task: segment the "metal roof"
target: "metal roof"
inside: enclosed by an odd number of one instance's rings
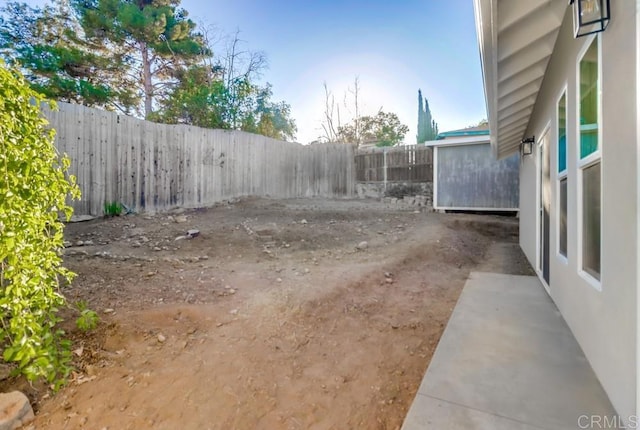
[[[518,151],[520,140],[524,137],[557,37],[568,3],[562,0],[474,0],[474,5],[478,42],[480,51],[491,143],[495,155],[500,159]]]

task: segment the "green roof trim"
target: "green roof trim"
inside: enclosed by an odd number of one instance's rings
[[[487,129],[483,130],[458,130],[446,132],[439,133],[436,138],[436,140],[442,140],[451,137],[477,136],[486,136],[490,134],[490,131]]]

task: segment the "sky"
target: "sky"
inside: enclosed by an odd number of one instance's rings
[[[215,27],[220,34],[232,34],[239,30],[244,49],[264,52],[268,61],[268,69],[264,70],[259,80],[273,84],[273,101],[284,101],[289,104],[298,129],[296,140],[301,143],[308,143],[323,135],[321,124],[324,112],[324,81],[340,105],[341,121],[348,120],[349,109],[343,105],[344,98],[357,76],[360,83],[360,115],[375,115],[379,109],[397,114],[401,122],[410,127],[404,143],[415,143],[418,106],[418,88],[428,100],[431,112],[442,132],[476,124],[486,117],[486,113],[478,47],[476,37],[472,0],[324,0],[238,0],[230,1],[208,0],[182,0],[182,6],[194,22]],[[42,4],[43,0],[30,0],[31,4]]]

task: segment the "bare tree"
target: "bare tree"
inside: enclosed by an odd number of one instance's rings
[[[359,76],[354,77],[354,88],[348,88],[348,92],[353,95],[354,105],[354,117],[353,121],[354,125],[354,133],[355,143],[360,144],[361,142],[361,134],[359,104],[359,93],[360,91]],[[346,96],[345,98],[345,105],[346,103]]]
[[[336,106],[334,97],[328,88],[326,81],[323,84],[325,95],[325,104],[324,119],[321,125],[325,135],[320,137],[328,142],[337,142],[339,137],[338,132],[340,128],[340,113],[339,106]],[[334,118],[334,114],[338,114],[335,120]]]

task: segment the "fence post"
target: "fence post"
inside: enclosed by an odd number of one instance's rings
[[[383,173],[384,189],[386,193],[387,187],[387,147],[383,148]]]

